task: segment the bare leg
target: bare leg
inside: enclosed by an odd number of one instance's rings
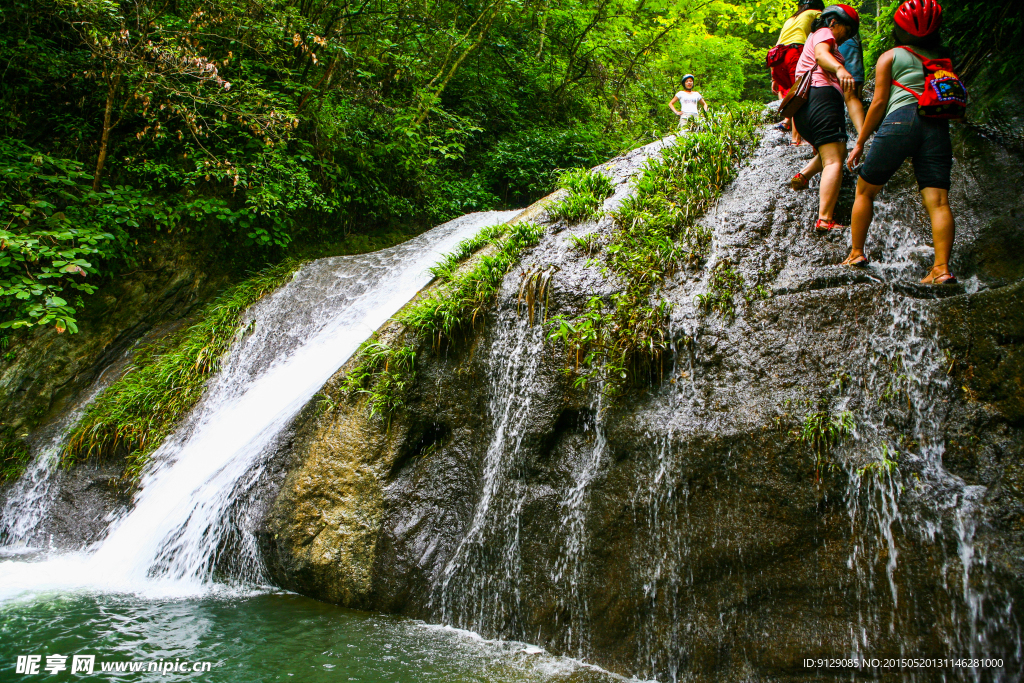
[[[846,155],[846,142],[834,142],[819,146],[818,150],[823,166],[819,196],[819,218],[830,222],[833,218],[834,207],[837,201],[842,181],[842,165]]]
[[[955,233],[955,222],[948,203],[948,190],[928,187],[921,190],[923,201],[931,220],[935,253],[935,258],[933,267],[929,274],[922,282],[950,273],[949,264]]]
[[[864,248],[868,229],[873,217],[873,205],[876,196],[883,186],[868,183],[862,178],[858,178],[856,196],[852,214],[851,227],[851,236],[852,246],[849,256],[843,261],[843,265],[851,265],[855,262],[859,262],[861,257],[865,257]]]
[[[816,175],[821,172],[823,167],[820,154],[816,154],[800,172],[801,175],[808,181]]]

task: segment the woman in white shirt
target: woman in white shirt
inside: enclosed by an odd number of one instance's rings
[[[694,82],[694,76],[691,74],[687,74],[682,78],[682,83],[684,90],[677,92],[668,104],[672,110],[679,118],[681,129],[689,118],[699,113],[698,105],[703,105],[705,112],[710,108],[699,92],[693,92]],[[675,106],[678,103],[681,109],[677,110]]]

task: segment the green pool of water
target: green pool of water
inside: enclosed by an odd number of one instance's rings
[[[292,594],[267,592],[165,600],[122,595],[61,592],[13,598],[0,603],[0,681],[187,681],[252,683],[265,681],[322,682],[355,681],[378,683],[486,682],[603,683],[622,679],[570,659],[555,657],[523,643],[486,641],[471,633],[422,624],[413,620],[346,610]],[[152,663],[159,667],[187,664],[186,671],[101,672],[102,663],[136,662],[145,669]],[[93,674],[72,673],[74,655],[95,655]],[[39,655],[38,674],[17,673],[18,656]],[[55,674],[45,672],[48,655],[67,655],[66,669]],[[192,672],[190,667],[209,661],[211,670]]]

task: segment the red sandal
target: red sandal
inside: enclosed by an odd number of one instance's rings
[[[803,174],[798,172],[790,181],[790,187],[794,190],[802,190],[807,188],[809,184],[809,179],[804,176]]]
[[[841,230],[847,227],[837,223],[832,219],[827,220],[819,218],[815,223],[814,229],[819,232],[828,232],[834,230]]]

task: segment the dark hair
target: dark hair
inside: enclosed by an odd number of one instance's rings
[[[942,53],[946,53],[942,41],[940,31],[937,30],[930,34],[922,37],[914,36],[898,26],[894,26],[892,36],[897,47],[905,45],[912,47],[918,47]]]
[[[824,13],[817,17],[811,27],[811,33],[829,26],[832,19],[842,24],[855,31],[859,29],[858,24],[850,19],[843,13],[836,12]]]
[[[799,15],[806,11],[813,10],[822,11],[824,8],[824,0],[803,0],[799,5],[796,12],[791,15],[791,18]]]

